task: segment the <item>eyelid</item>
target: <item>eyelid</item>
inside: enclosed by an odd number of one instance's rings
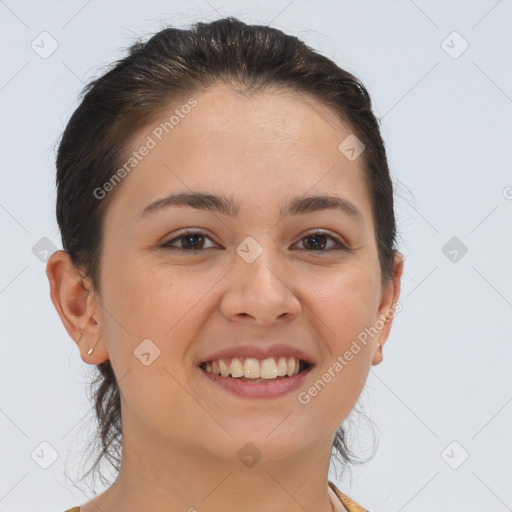
[[[305,238],[312,236],[316,234],[323,235],[334,240],[336,242],[341,245],[340,249],[351,250],[350,245],[345,239],[345,238],[340,235],[331,233],[330,231],[319,228],[316,228],[305,233],[301,235],[297,243],[301,241]],[[329,250],[325,251],[315,251],[318,252],[329,252]],[[307,251],[310,252],[316,252],[314,251]]]
[[[323,235],[332,240],[336,244],[336,248],[314,251],[316,250],[301,249],[301,251],[312,253],[329,253],[335,251],[351,251],[352,249],[345,239],[339,235],[335,235],[324,229],[316,228],[301,235],[297,241],[292,246],[292,247],[300,243],[306,238],[316,235]],[[178,242],[180,239],[189,235],[199,235],[209,239],[213,242],[216,243],[210,235],[201,229],[189,228],[179,233],[171,239],[159,245],[165,249],[177,250],[181,252],[194,253],[198,254],[212,248],[193,250],[195,249],[185,249],[178,247],[176,247],[169,245],[173,242]]]
[[[173,249],[179,251],[192,253],[193,252],[199,253],[204,251],[206,249],[196,250],[191,250],[183,249],[179,247],[176,247],[169,245],[173,242],[177,243],[181,239],[187,236],[192,235],[200,235],[210,240],[216,244],[212,236],[203,230],[198,228],[186,228],[183,232],[178,232],[175,236],[159,245],[165,249]]]

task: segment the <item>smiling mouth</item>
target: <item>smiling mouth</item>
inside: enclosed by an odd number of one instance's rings
[[[236,358],[222,359],[203,362],[198,367],[207,373],[214,374],[227,378],[248,382],[267,382],[290,378],[310,368],[312,364],[300,359],[293,357],[277,357],[260,360],[252,358]]]

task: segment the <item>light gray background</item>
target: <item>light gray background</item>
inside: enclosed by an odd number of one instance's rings
[[[158,31],[167,22],[184,29],[190,22],[232,15],[251,23],[266,23],[298,36],[360,78],[371,93],[388,151],[390,165],[397,184],[397,208],[401,249],[407,258],[400,311],[384,351],[384,363],[372,369],[362,403],[378,429],[380,446],[372,461],[353,470],[353,477],[336,481],[343,491],[374,512],[512,510],[512,389],[511,380],[512,245],[511,241],[512,199],[512,1],[337,1],[277,0],[268,2],[221,0],[187,2],[167,1],[74,1],[48,2],[0,0],[0,129],[1,161],[0,218],[2,239],[0,287],[2,354],[0,362],[0,511],[56,511],[85,502],[88,497],[64,475],[76,476],[86,436],[95,434],[87,384],[92,368],[84,364],[51,303],[44,262],[32,250],[45,236],[60,250],[60,239],[55,219],[54,146],[78,101],[80,89],[107,64],[121,57],[136,38]],[[58,49],[45,60],[31,48],[32,41],[40,46],[43,30],[58,42]],[[454,236],[469,249],[465,256],[460,252],[446,256],[441,249]],[[48,442],[59,456],[47,470],[39,465],[51,462],[51,448],[40,443]],[[368,435],[361,434],[361,449],[368,455]],[[465,40],[470,46],[460,55]]]

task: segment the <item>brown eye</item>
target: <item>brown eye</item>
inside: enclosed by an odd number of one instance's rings
[[[329,252],[335,250],[342,250],[347,249],[346,245],[336,238],[332,236],[322,232],[317,232],[302,238],[301,241],[305,250],[311,251],[322,252]],[[334,248],[324,250],[327,245],[329,240],[334,242]]]
[[[191,252],[196,251],[200,251],[204,249],[205,241],[207,239],[211,239],[207,235],[201,232],[191,231],[183,234],[167,242],[161,244],[161,247],[169,249],[175,249],[179,251],[186,251]]]
[[[205,247],[206,240],[212,240],[209,236],[204,233],[196,231],[190,231],[160,245],[163,248],[187,252],[199,252],[212,247]],[[302,238],[298,243],[302,243],[303,249],[310,252],[328,252],[342,250],[349,250],[345,244],[335,237],[322,232],[316,232]],[[326,249],[331,242],[331,247]]]

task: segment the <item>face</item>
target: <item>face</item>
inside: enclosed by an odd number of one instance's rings
[[[96,354],[106,353],[115,371],[123,400],[123,428],[130,428],[148,443],[155,439],[172,449],[177,445],[204,454],[236,460],[238,450],[250,440],[268,460],[288,457],[304,449],[330,445],[335,431],[354,406],[364,386],[371,365],[380,362],[382,356],[376,345],[385,341],[392,321],[381,322],[398,297],[398,281],[382,284],[370,200],[362,169],[362,157],[351,161],[337,148],[351,132],[332,111],[312,98],[306,98],[289,91],[246,96],[219,86],[193,95],[195,107],[182,109],[178,121],[167,134],[162,128],[178,104],[138,133],[129,143],[128,152],[146,153],[124,179],[106,215],[101,270],[101,306],[94,313],[101,328]],[[236,379],[206,373],[199,365],[221,350],[249,358],[252,350],[276,356],[291,356],[297,349],[310,366],[296,376],[273,380],[275,395],[256,383],[236,381],[229,390],[219,382]],[[144,210],[154,202],[174,194],[196,193],[219,196],[221,200],[182,200]],[[336,204],[309,199],[313,196],[329,196]],[[270,363],[263,363],[270,372],[276,372]],[[377,334],[363,336],[373,327]]]

